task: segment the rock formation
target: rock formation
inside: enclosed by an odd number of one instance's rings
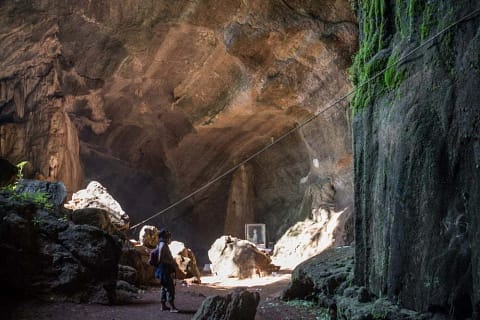
[[[463,319],[480,317],[480,234],[479,230],[480,182],[480,105],[480,21],[478,1],[407,1],[376,5],[384,1],[359,2],[361,45],[354,67],[356,82],[360,82],[372,76],[388,64],[393,66],[385,74],[358,91],[354,101],[355,114],[353,126],[355,161],[355,234],[356,248],[355,281],[377,295],[386,296],[406,307],[419,311],[436,310],[444,313],[444,317]],[[430,42],[426,40],[457,20],[463,20]],[[421,44],[425,45],[397,65],[393,65],[413,49]],[[476,12],[465,20],[460,18]]]
[[[144,225],[141,229],[139,235],[139,243],[144,246],[150,249],[154,249],[158,244],[159,242],[159,238],[158,234],[159,230],[154,226]]]
[[[154,267],[148,264],[149,249],[136,242],[131,241],[124,241],[122,247],[122,251],[119,262],[119,279],[124,280],[132,284],[139,286],[156,284],[156,280],[154,277]],[[132,269],[136,271],[133,275]]]
[[[324,310],[322,316],[329,319],[385,319],[396,320],[407,319],[412,320],[447,319],[438,314],[430,313],[420,313],[406,309],[384,297],[378,297],[371,295],[365,287],[358,287],[353,284],[354,247],[338,247],[333,249],[329,249],[297,266],[292,274],[292,280],[289,286],[282,294],[282,300],[304,299],[316,302],[318,306]]]
[[[352,230],[345,230],[352,227],[352,220],[351,212],[348,208],[338,212],[335,209],[335,190],[330,183],[317,184],[313,183],[307,190],[303,201],[302,211],[310,212],[308,218],[303,221],[298,222],[287,230],[283,236],[275,243],[272,259],[273,263],[282,267],[292,269],[302,262],[320,253],[330,247],[343,246],[351,243],[353,234]]]
[[[260,296],[258,292],[250,292],[244,289],[238,289],[224,297],[220,296],[211,296],[206,299],[195,314],[192,319],[197,320],[254,320],[258,305],[260,301]]]
[[[307,1],[238,0],[204,1],[103,1],[7,0],[0,5],[0,154],[13,162],[28,160],[33,164],[26,174],[48,180],[63,181],[70,194],[84,186],[85,181],[95,180],[106,186],[135,222],[140,221],[194,190],[273,141],[351,89],[346,70],[356,49],[357,25],[348,0]],[[290,227],[310,214],[300,210],[304,195],[312,180],[330,181],[336,189],[335,205],[339,211],[352,206],[351,146],[346,103],[334,107],[234,172],[178,207],[149,223],[171,226],[172,231],[202,256],[206,256],[207,247],[223,233],[242,238],[245,223],[266,223],[270,241],[275,241]]]
[[[172,243],[168,245],[170,249],[178,267],[176,277],[178,279],[188,279],[188,282],[193,283],[201,283],[201,278],[200,280],[201,275],[197,263],[196,258],[194,254],[191,249],[187,248],[184,243],[176,241],[172,241]]]
[[[201,283],[200,275],[201,276],[194,253],[181,242],[173,241],[168,245],[177,264],[176,273],[176,279],[183,280],[192,283]],[[158,282],[150,276],[154,273],[153,267],[148,264],[148,260],[150,251],[158,246],[159,240],[157,227],[153,226],[143,226],[140,232],[139,241],[134,244],[135,249],[141,256],[141,260],[144,265],[142,269],[147,269],[147,274],[143,278],[148,280],[141,283],[145,284]]]
[[[322,307],[328,307],[336,301],[332,298],[336,294],[343,294],[343,290],[347,289],[347,281],[352,281],[353,275],[353,269],[354,247],[342,247],[325,251],[314,257],[303,262],[293,270],[291,283],[288,288],[282,293],[282,299],[286,300],[297,299],[318,299]]]
[[[222,236],[214,242],[208,252],[208,255],[211,262],[211,268],[212,274],[222,278],[227,277],[247,278],[255,276],[264,276],[278,270],[277,266],[273,265],[269,256],[258,249],[255,244],[248,241],[229,236]]]
[[[23,179],[18,179],[15,184],[15,193],[18,194],[43,194],[48,198],[48,202],[52,204],[56,208],[60,207],[63,203],[67,195],[67,191],[64,184],[61,182],[52,183],[43,181]]]
[[[59,205],[54,200],[64,201],[57,196],[61,193],[49,194],[42,190],[61,190],[65,198],[66,193],[64,185],[47,182],[30,183],[23,181],[19,185],[31,191],[0,191],[0,254],[3,258],[0,269],[0,281],[2,285],[2,294],[8,294],[10,298],[21,296],[32,296],[52,299],[71,300],[80,302],[109,303],[116,302],[116,283],[121,244],[116,239],[98,228],[87,225],[75,225],[69,221]]]
[[[103,225],[100,228],[106,223],[111,224],[117,231],[127,231],[129,228],[129,216],[124,211],[120,205],[108,192],[106,188],[96,181],[91,181],[85,189],[80,190],[72,195],[72,199],[64,206],[67,208],[74,211],[73,216],[77,221],[88,220],[87,214],[91,213],[95,216],[95,212],[99,212],[99,215],[104,217],[105,222],[99,222]]]

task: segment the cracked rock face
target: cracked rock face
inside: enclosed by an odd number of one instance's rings
[[[121,204],[133,222],[144,219],[194,190],[267,145],[350,90],[346,69],[356,48],[357,26],[348,1],[266,1],[262,0],[222,1],[136,1],[101,1],[33,1],[3,1],[0,7],[0,155],[14,163],[28,159],[32,165],[26,174],[44,179],[64,181],[70,193],[82,188],[91,180],[98,180]],[[226,233],[243,237],[245,223],[266,223],[269,241],[275,242],[287,228],[311,214],[300,210],[304,194],[313,180],[332,184],[336,192],[334,204],[341,211],[352,203],[351,152],[350,132],[345,105],[337,105],[241,167],[176,208],[154,219],[148,224],[169,225],[176,236],[202,255],[218,236]]]
[[[421,42],[425,43],[445,25],[459,21],[457,26],[417,52],[398,66],[395,72],[403,73],[400,81],[392,91],[378,86],[370,93],[376,98],[356,113],[353,124],[355,164],[355,282],[370,289],[375,295],[388,297],[402,306],[413,310],[438,312],[455,319],[480,318],[480,263],[479,232],[480,180],[480,125],[480,90],[480,16],[470,19],[462,18],[478,9],[478,1],[454,1],[411,4],[416,14],[409,18],[404,7],[387,8],[384,13],[366,14],[369,4],[362,9],[360,25],[374,21],[395,21],[394,13],[400,18],[396,27],[383,29],[382,38],[391,39],[372,53],[376,57],[386,54],[393,56],[403,57]],[[418,33],[426,21],[421,12],[432,12],[432,27]],[[412,27],[404,34],[401,27],[408,24]],[[368,101],[366,95],[361,95],[360,101]]]

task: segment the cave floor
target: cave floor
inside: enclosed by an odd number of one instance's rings
[[[255,319],[261,320],[316,319],[321,311],[304,303],[289,303],[281,301],[279,297],[284,289],[288,286],[290,279],[290,271],[281,271],[277,274],[266,277],[242,280],[228,279],[223,281],[212,277],[202,277],[202,284],[187,285],[177,282],[176,289],[176,305],[181,312],[177,313],[161,312],[159,299],[160,291],[159,287],[147,287],[137,298],[126,304],[121,305],[109,306],[94,304],[79,304],[63,302],[52,303],[36,301],[23,302],[14,309],[10,315],[10,319],[23,320],[57,320],[64,319],[73,320],[100,319],[125,320],[140,319],[144,320],[157,319],[191,319],[205,298],[212,295],[226,295],[236,288],[243,287],[251,291],[259,291],[261,299]]]

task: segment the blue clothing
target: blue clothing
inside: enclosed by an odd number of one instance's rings
[[[160,280],[161,290],[161,302],[167,302],[165,301],[173,302],[175,295],[175,286],[172,274],[175,274],[174,260],[167,244],[162,238],[158,246],[159,250],[159,262],[155,270],[155,278],[158,278]]]

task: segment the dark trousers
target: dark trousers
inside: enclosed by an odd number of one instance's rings
[[[160,263],[157,267],[155,271],[155,277],[160,279],[161,289],[161,302],[167,302],[165,301],[171,302],[175,299],[175,288],[174,281],[172,275],[176,271],[170,264],[166,264]]]

